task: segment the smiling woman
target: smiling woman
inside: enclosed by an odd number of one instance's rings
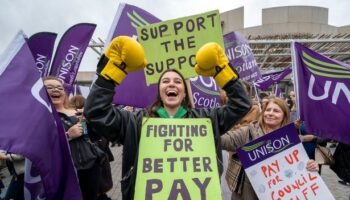
[[[238,129],[232,130],[221,136],[221,143],[223,149],[234,152],[240,147],[253,140],[270,133],[286,125],[290,122],[290,114],[288,106],[286,102],[279,98],[270,98],[266,103],[257,121],[254,121],[249,124]],[[247,176],[242,168],[239,158],[234,156],[231,158],[235,161],[229,166],[226,179],[229,177],[228,184],[232,192],[232,196],[231,199],[236,199],[241,200],[248,199],[253,200],[258,199]],[[288,137],[285,140],[277,143],[263,149],[258,151],[263,154],[269,153],[270,149],[277,149],[282,147],[282,144],[288,144]],[[315,160],[309,160],[307,164],[306,169],[310,171],[318,171],[319,169]],[[253,155],[255,158],[259,155],[257,153]]]
[[[169,117],[173,117],[178,110],[180,105],[186,109],[190,109],[192,108],[190,100],[187,94],[188,90],[184,77],[175,69],[171,69],[164,72],[160,77],[158,83],[158,92],[157,99],[151,107],[151,113],[159,112],[157,110],[162,107],[166,109]]]
[[[82,169],[80,167],[83,153],[83,149],[79,145],[80,143],[85,141],[88,135],[82,135],[83,131],[82,123],[76,114],[76,110],[70,107],[66,92],[64,90],[63,84],[61,80],[53,76],[49,76],[44,78],[43,77],[44,85],[48,93],[55,108],[59,115],[63,125],[66,132],[69,143],[72,159],[78,175],[80,188],[82,192],[84,199],[89,199],[93,200],[97,199],[98,191],[99,187],[98,183],[99,177],[99,166],[94,163],[93,166],[89,166]],[[86,163],[83,164],[87,165]]]
[[[87,99],[84,111],[88,122],[98,132],[102,133],[113,142],[114,141],[123,145],[123,166],[121,186],[123,199],[134,199],[136,175],[136,169],[138,162],[139,140],[141,135],[142,121],[150,117],[159,118],[176,118],[180,119],[191,118],[209,118],[212,124],[215,141],[215,147],[218,159],[222,161],[221,147],[219,144],[219,137],[229,129],[246,114],[250,107],[250,101],[242,85],[237,76],[230,67],[227,59],[222,48],[217,43],[210,43],[202,47],[196,54],[196,64],[195,69],[198,74],[209,76],[213,76],[215,80],[228,94],[228,103],[223,107],[200,109],[192,108],[184,78],[176,69],[169,69],[162,74],[158,80],[158,93],[155,102],[147,109],[143,109],[132,113],[117,109],[112,104],[112,100],[115,93],[115,87],[120,84],[126,76],[128,71],[133,70],[140,70],[145,67],[143,47],[133,39],[122,36],[114,39],[106,50],[97,67],[98,78],[92,86],[90,93]],[[186,140],[185,145],[190,149],[192,144],[190,140]],[[222,166],[218,165],[220,173],[222,170]],[[166,148],[171,144],[166,142]],[[173,125],[169,129],[173,130]]]

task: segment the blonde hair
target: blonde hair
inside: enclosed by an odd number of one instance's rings
[[[284,115],[280,127],[282,127],[290,123],[290,112],[287,104],[283,99],[279,98],[269,98],[268,102],[263,107],[263,109],[259,117],[259,123],[265,134],[267,131],[267,127],[264,121],[264,113],[266,110],[266,109],[270,103],[273,103],[279,106],[281,109]]]

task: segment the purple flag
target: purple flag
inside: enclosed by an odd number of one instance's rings
[[[46,197],[46,199],[82,199],[76,174],[70,154],[68,143],[62,124],[55,116],[58,117],[56,112],[52,107],[51,103],[35,65],[35,61],[22,32],[20,32],[6,50],[0,59],[0,102],[1,112],[0,119],[1,123],[0,128],[0,148],[10,153],[14,153],[22,155],[27,158],[25,178],[25,193],[26,199],[38,199],[42,197]],[[37,174],[30,173],[37,172]]]
[[[117,104],[128,105],[141,108],[146,107],[151,104],[155,100],[157,92],[157,84],[147,86],[145,76],[143,71],[138,71],[127,74],[128,75],[120,86],[116,87],[116,95],[114,96],[113,103]],[[160,22],[161,20],[144,10],[135,6],[122,3],[124,4],[120,4],[116,15],[112,25],[108,36],[106,40],[106,47],[112,39],[117,36],[124,35],[136,38],[137,36],[136,27],[150,24]]]
[[[299,108],[300,117],[305,123],[308,128],[310,133],[326,138],[335,139],[335,140],[350,144],[350,124],[348,121],[350,114],[349,110],[350,106],[350,65],[331,59],[313,51],[305,47],[299,43],[295,43],[293,47],[294,52],[293,59],[293,66],[296,71],[295,78],[297,97],[297,104]]]
[[[81,95],[82,93],[80,87],[76,81],[73,85],[73,87],[71,93],[73,96],[77,95]]]
[[[241,79],[248,81],[254,81],[260,78],[261,74],[258,65],[247,40],[238,32],[232,32],[225,35],[224,34],[225,51],[228,58],[234,69],[238,72]]]
[[[65,91],[69,94],[71,90],[77,74],[79,67],[81,61],[90,41],[96,26],[95,24],[85,23],[81,23],[73,26],[66,31],[62,37],[57,48],[54,59],[52,65],[50,75],[55,76],[64,82]]]
[[[292,68],[290,67],[285,68],[287,69],[282,70],[282,71],[265,74],[263,74],[261,78],[255,81],[254,82],[255,86],[259,88],[261,90],[265,91],[272,85],[279,82],[279,81],[283,80],[286,76],[292,72]]]
[[[155,100],[157,93],[157,84],[147,86],[145,76],[143,71],[129,73],[128,75],[120,86],[116,87],[116,95],[114,96],[113,103],[118,104],[135,106],[141,108],[149,106]],[[106,45],[115,37],[122,35],[130,36],[136,38],[137,36],[136,27],[150,24],[160,22],[161,20],[144,10],[135,6],[123,3],[119,5],[117,13],[106,41]],[[215,82],[210,77],[199,77],[192,78],[190,82],[193,93],[193,96],[195,107],[211,107],[218,106],[219,100],[219,90]],[[205,84],[211,86],[206,88]]]
[[[277,97],[282,98],[282,94],[281,90],[278,85],[279,84],[275,84],[275,88],[276,86],[275,91],[275,97]]]
[[[30,49],[34,57],[36,65],[39,71],[41,77],[44,77],[48,75],[50,65],[53,51],[55,42],[57,35],[56,33],[46,32],[40,32],[33,35],[29,38],[28,43]]]
[[[192,79],[191,77],[190,82],[192,93],[193,101],[195,105],[196,108],[212,108],[220,106],[220,89],[213,78],[211,77],[198,76],[193,78]]]

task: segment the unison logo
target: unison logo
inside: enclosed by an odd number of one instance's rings
[[[130,22],[131,26],[132,26],[136,29],[137,27],[149,25],[149,23],[136,12],[133,9],[132,13],[127,12],[127,15],[130,20]]]
[[[282,151],[292,145],[292,144],[288,136],[288,135],[285,136],[278,139],[262,141],[249,146],[246,146],[242,147],[242,150],[248,153],[248,158],[249,156],[250,161],[254,161],[260,158],[262,158],[270,155],[271,154],[276,154]]]
[[[326,99],[331,96],[332,103],[336,105],[338,101],[340,94],[343,93],[347,99],[350,105],[350,91],[348,87],[345,83],[339,81],[339,79],[349,79],[345,81],[350,81],[350,69],[344,66],[332,63],[321,61],[311,56],[303,51],[302,54],[302,59],[303,63],[307,66],[307,68],[312,74],[310,78],[308,89],[308,97],[313,100],[318,101]],[[322,94],[317,96],[312,92],[317,89],[314,88],[316,80],[314,75],[325,77],[332,79],[326,81],[323,87]],[[333,94],[329,94],[332,87],[333,87]],[[316,85],[320,85],[318,81]]]

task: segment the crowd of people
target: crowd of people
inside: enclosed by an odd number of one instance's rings
[[[194,108],[191,102],[189,92],[183,76],[178,70],[170,69],[163,72],[158,81],[158,94],[156,100],[149,108],[141,109],[134,109],[130,107],[120,107],[112,104],[115,88],[122,83],[128,72],[140,70],[145,67],[144,51],[141,45],[131,38],[122,36],[114,39],[99,61],[97,69],[98,78],[92,86],[89,96],[86,100],[81,96],[68,97],[63,84],[58,78],[49,76],[43,79],[44,85],[53,104],[60,117],[66,133],[70,148],[73,162],[76,169],[83,198],[94,200],[110,199],[106,194],[113,186],[110,162],[114,159],[109,146],[118,144],[123,146],[121,189],[123,199],[133,199],[135,194],[136,170],[142,122],[142,118],[209,118],[212,124],[220,177],[224,168],[228,168],[224,175],[229,188],[232,193],[231,199],[258,199],[236,153],[236,149],[255,139],[272,132],[294,121],[310,160],[307,161],[306,169],[310,171],[317,171],[321,173],[321,168],[315,160],[314,152],[316,144],[327,144],[328,140],[315,136],[307,130],[304,123],[296,117],[296,108],[295,93],[291,91],[287,100],[271,96],[266,96],[257,102],[251,92],[249,83],[241,81],[237,73],[231,68],[222,48],[217,43],[209,43],[200,48],[196,55],[196,64],[195,69],[198,75],[212,76],[221,89],[221,106],[216,108],[206,108],[202,109]],[[12,170],[8,167],[13,177],[7,191],[5,199],[23,199],[23,177],[24,157],[6,152],[0,152],[0,159],[12,164]],[[336,163],[332,168],[341,179],[341,183],[350,185],[349,145],[339,143],[334,156]],[[81,160],[87,154],[84,148],[86,145],[102,153],[92,160]],[[229,151],[229,162],[227,166],[222,166],[222,150]],[[14,193],[22,197],[13,197]]]

